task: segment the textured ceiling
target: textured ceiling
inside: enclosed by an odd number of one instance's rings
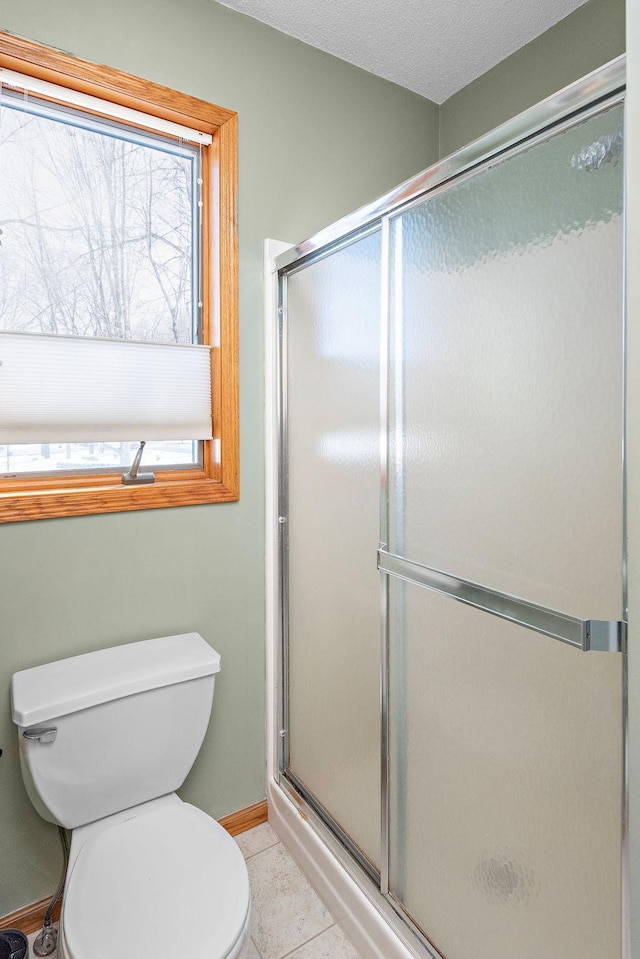
[[[428,0],[277,0],[220,0],[225,5],[250,16],[287,34],[440,103],[582,5],[585,0]]]

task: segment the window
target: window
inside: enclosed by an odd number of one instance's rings
[[[26,41],[0,35],[0,357],[0,521],[234,500],[238,498],[237,394],[237,259],[235,230],[236,118],[234,113],[107,68],[95,66]],[[147,441],[140,471],[154,471],[153,484],[123,485],[140,440]]]

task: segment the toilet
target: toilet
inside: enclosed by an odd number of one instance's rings
[[[61,913],[58,955],[62,959],[183,959],[240,959],[247,949],[250,912],[250,892],[246,864],[235,841],[213,818],[176,796],[199,752],[209,721],[220,657],[198,633],[189,633],[118,646],[23,670],[12,677],[12,717],[18,728],[21,765],[26,789],[37,811],[47,820],[73,831]]]

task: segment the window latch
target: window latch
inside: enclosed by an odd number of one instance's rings
[[[129,471],[121,476],[123,485],[133,485],[150,484],[155,482],[155,476],[153,472],[138,472],[145,444],[145,441],[141,441]]]

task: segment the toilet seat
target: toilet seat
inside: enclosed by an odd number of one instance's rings
[[[189,804],[179,802],[122,821],[89,838],[80,850],[68,879],[63,906],[62,927],[65,952],[69,959],[139,959],[143,957],[205,959],[231,959],[237,955],[248,924],[250,900],[249,882],[245,862],[235,842],[216,821]]]

